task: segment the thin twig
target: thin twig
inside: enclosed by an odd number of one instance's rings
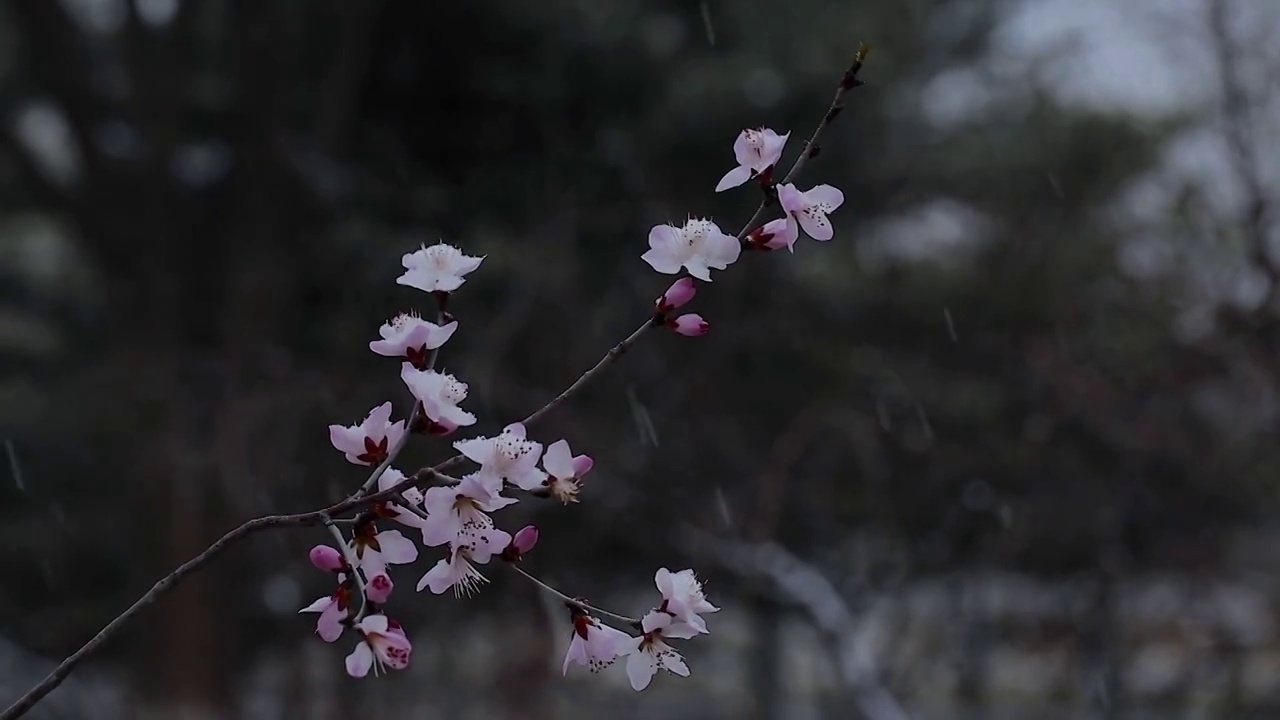
[[[801,152],[779,184],[784,185],[793,181],[798,175],[808,158],[816,154],[817,143],[825,130],[843,109],[842,101],[845,94],[850,90],[864,83],[857,77],[867,56],[870,52],[870,45],[860,43],[851,64],[842,77],[837,87],[832,101],[820,122],[807,140]],[[737,235],[738,241],[743,241],[756,224],[766,208],[773,204],[775,196],[768,192],[753,214]]]
[[[320,524],[323,512],[294,515],[281,515],[258,518],[245,523],[224,535],[205,550],[158,581],[140,598],[103,628],[79,649],[65,659],[41,681],[0,714],[0,720],[14,720],[27,712],[50,692],[60,685],[81,661],[119,633],[130,620],[136,615],[179,584],[189,574],[205,565],[234,544],[254,533],[269,528]]]
[[[591,614],[604,617],[635,627],[640,627],[641,623],[637,619],[607,611],[571,597],[542,581],[513,563],[508,563],[509,567],[545,591],[561,600],[566,604]]]
[[[392,488],[359,498],[349,498],[321,510],[294,514],[264,516],[247,521],[225,534],[206,549],[158,581],[141,597],[103,628],[79,649],[65,659],[41,681],[0,714],[0,720],[14,720],[27,712],[50,692],[60,685],[81,661],[119,633],[132,618],[174,588],[188,575],[212,561],[232,545],[261,530],[288,527],[311,527],[322,525],[331,516],[359,509],[392,497],[420,481],[408,478]],[[421,482],[437,479],[443,483],[458,484],[458,479],[428,470]]]
[[[831,103],[781,183],[785,184],[795,179],[823,133],[843,109],[842,100],[848,91],[863,84],[857,77],[871,48],[861,42],[852,62],[841,78]],[[569,386],[551,400],[525,418],[522,423],[528,427],[562,404],[616,361],[639,340],[654,323],[651,317],[623,340],[613,347],[591,368],[586,371]],[[757,224],[765,209],[772,204],[772,195],[767,195],[736,235],[736,239],[741,243]],[[410,476],[415,478],[427,471],[443,472],[464,463],[464,456],[458,454],[429,468],[424,468]]]
[[[171,590],[187,576],[213,560],[229,547],[250,535],[268,528],[313,526],[321,525],[335,516],[391,498],[407,489],[431,482],[456,485],[461,481],[443,472],[462,463],[464,456],[456,455],[432,467],[422,468],[390,488],[368,494],[404,444],[404,438],[374,470],[358,492],[326,508],[298,514],[265,516],[247,521],[224,535],[206,549],[159,580],[141,597],[53,670],[0,715],[0,720],[17,720],[63,682],[81,661],[119,633],[133,617]],[[601,360],[561,393],[524,419],[526,425],[536,422],[567,400],[628,350],[653,323],[650,319],[609,350]],[[845,92],[862,83],[856,78],[868,51],[867,46],[860,46],[853,63],[844,75],[831,106],[807,142],[803,152],[783,179],[784,183],[794,179],[822,133],[839,112],[838,106]],[[516,571],[566,602],[587,611],[635,625],[637,620],[605,611],[570,598],[513,565]],[[754,226],[770,201],[766,198],[736,236],[741,241]],[[405,438],[409,435],[413,427],[410,423],[406,428]],[[416,402],[411,421],[419,410]],[[434,364],[434,352],[430,360]]]
[[[327,515],[321,520],[337,541],[339,549],[353,576],[361,597],[359,610],[352,619],[352,623],[357,622],[365,616],[367,605],[366,580],[363,576],[358,566],[358,559],[353,553],[342,532]]]

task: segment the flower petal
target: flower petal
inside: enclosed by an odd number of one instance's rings
[[[749,180],[752,176],[751,168],[744,166],[737,166],[723,176],[715,188],[715,192],[721,192],[725,190],[740,186]]]
[[[642,691],[649,685],[658,668],[657,659],[650,653],[637,649],[630,654],[627,661],[626,671],[632,688],[637,691]]]
[[[794,213],[800,225],[809,236],[816,240],[827,241],[833,237],[833,228],[825,213],[815,207],[813,207],[804,212]]]
[[[330,605],[336,604],[331,596],[324,596],[319,598],[309,605],[299,610],[298,613],[322,612],[327,609]]]
[[[548,446],[542,458],[543,466],[548,473],[555,477],[564,479],[574,477],[573,458],[570,447],[566,440],[561,439]]]
[[[822,184],[815,187],[804,193],[809,203],[822,205],[824,212],[831,212],[839,208],[844,203],[844,195],[842,191],[828,184]]]
[[[376,537],[384,562],[391,564],[406,564],[417,560],[418,553],[416,545],[406,538],[397,530],[386,530],[378,533]]]
[[[783,209],[788,213],[793,213],[801,211],[806,206],[806,200],[804,195],[795,188],[794,184],[787,184],[778,186],[777,190],[779,202]]]
[[[575,632],[573,635],[565,656],[562,667],[562,674],[567,675],[568,669],[570,664],[574,664],[587,665],[588,659],[587,660],[586,644],[582,637]]]
[[[334,642],[340,637],[344,629],[342,622],[346,617],[347,612],[340,608],[338,602],[332,602],[320,615],[317,621],[316,632],[319,637],[326,642]]]
[[[345,663],[347,672],[350,676],[360,678],[366,676],[372,666],[374,657],[372,650],[366,642],[361,641],[352,652],[346,658]]]
[[[663,274],[674,274],[678,273],[681,267],[681,261],[669,253],[661,250],[651,249],[642,254],[641,259],[647,263],[656,271]]]

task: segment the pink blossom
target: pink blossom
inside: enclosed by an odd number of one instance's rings
[[[360,465],[371,465],[379,463],[387,457],[391,449],[398,445],[405,432],[404,421],[389,422],[392,411],[392,403],[386,402],[372,410],[361,424],[351,426],[329,425],[330,440],[334,447],[343,453],[348,461]]]
[[[651,229],[648,240],[651,248],[641,256],[658,273],[677,274],[683,266],[693,277],[711,283],[710,269],[724,269],[738,259],[741,247],[736,238],[724,234],[716,224],[707,219],[690,219],[681,228],[670,225],[659,225]]]
[[[691,301],[697,293],[694,279],[690,277],[682,277],[673,283],[655,303],[656,312],[661,315],[667,314]]]
[[[727,173],[719,182],[714,191],[719,192],[741,185],[752,178],[765,173],[775,166],[780,158],[790,133],[779,136],[773,130],[766,128],[752,128],[743,130],[736,139],[733,148],[735,157],[739,165]]]
[[[516,502],[516,500],[500,496],[501,481],[483,477],[477,472],[464,477],[459,485],[451,487],[432,487],[425,492],[423,504],[428,516],[421,529],[423,544],[430,547],[453,543],[469,532],[478,532],[494,528],[492,520],[486,513],[492,512]]]
[[[697,314],[685,314],[676,318],[666,320],[666,326],[677,333],[686,336],[694,337],[704,335],[709,331],[709,323]]]
[[[475,416],[461,409],[459,405],[468,395],[468,385],[456,379],[453,375],[440,373],[433,370],[418,370],[409,363],[402,364],[401,378],[415,398],[422,404],[422,411],[428,418],[444,427],[453,429],[474,424],[476,420]]]
[[[465,282],[464,277],[479,267],[484,258],[467,256],[454,246],[442,243],[438,243],[429,247],[424,245],[418,250],[404,255],[401,262],[407,271],[397,279],[397,283],[428,292],[451,292],[456,290]]]
[[[586,455],[573,456],[569,444],[564,440],[559,440],[548,447],[542,461],[548,475],[545,484],[551,495],[565,504],[576,502],[581,483],[581,479],[593,467],[594,462],[590,456]]]
[[[384,573],[371,577],[366,584],[366,596],[369,601],[379,604],[384,604],[389,598],[394,588],[394,584],[388,574]]]
[[[627,673],[633,689],[640,692],[649,685],[653,676],[660,669],[682,677],[689,676],[689,670],[682,657],[677,651],[665,642],[665,638],[690,638],[696,633],[690,628],[674,621],[670,615],[657,611],[650,611],[642,620],[643,636],[632,639],[627,650]]]
[[[312,564],[318,569],[325,571],[338,571],[346,568],[346,563],[340,552],[335,548],[325,545],[316,545],[309,552],[309,558]]]
[[[441,560],[422,577],[416,588],[420,591],[427,586],[434,594],[440,594],[451,587],[457,597],[472,595],[487,580],[473,565],[478,564],[487,564],[493,556],[501,553],[512,541],[512,536],[504,531],[491,528],[471,527],[464,530],[452,544],[450,558]]]
[[[378,532],[372,521],[358,526],[350,543],[359,567],[368,579],[385,573],[387,564],[408,564],[416,560],[418,555],[417,547],[397,530],[382,531]]]
[[[364,637],[345,661],[347,673],[353,677],[365,677],[370,669],[374,669],[375,675],[388,669],[401,670],[408,666],[412,650],[412,646],[401,626],[384,615],[378,614],[366,616],[355,627]]]
[[[423,319],[414,314],[402,313],[380,327],[379,332],[381,339],[369,342],[369,347],[376,354],[389,357],[404,357],[416,368],[425,369],[427,359],[431,351],[439,348],[455,333],[458,323],[454,321],[441,326]]]
[[[789,216],[773,220],[751,232],[746,239],[753,247],[764,250],[773,250],[785,248],[794,253],[794,245],[798,238],[799,228],[793,217]]]
[[[660,610],[672,616],[675,620],[686,624],[698,633],[708,633],[705,622],[699,615],[719,612],[718,608],[707,601],[701,584],[693,570],[688,569],[673,573],[666,568],[660,568],[655,575],[655,583],[664,598]]]
[[[490,438],[472,438],[455,442],[454,447],[465,456],[480,465],[480,475],[509,482],[524,490],[531,490],[541,487],[547,475],[536,467],[543,449],[541,444],[527,439],[524,424],[514,423],[506,427],[498,436]]]
[[[563,662],[562,673],[567,674],[570,664],[578,664],[588,667],[591,672],[597,672],[613,664],[616,659],[629,651],[633,638],[627,634],[609,626],[581,611],[574,611],[573,620],[574,628],[570,643]]]
[[[316,626],[316,632],[319,637],[326,642],[334,642],[340,637],[344,629],[343,621],[347,618],[351,606],[352,584],[350,580],[340,574],[338,587],[332,595],[321,597],[309,605],[299,610],[299,613],[319,613]]]
[[[833,237],[833,228],[827,215],[843,205],[844,197],[840,190],[824,183],[804,192],[799,192],[792,183],[778,187],[778,199],[784,210],[798,221],[801,228],[814,240],[827,241]]]

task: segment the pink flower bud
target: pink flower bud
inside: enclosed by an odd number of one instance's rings
[[[594,467],[594,459],[588,455],[583,454],[577,456],[572,459],[572,469],[575,478],[581,478],[587,474]]]
[[[673,283],[656,302],[656,309],[659,314],[666,314],[684,305],[693,299],[696,294],[696,286],[692,277],[682,277]]]
[[[346,564],[344,559],[339,551],[327,545],[317,545],[310,550],[309,554],[309,558],[313,566],[321,570],[328,571],[338,571],[344,568]]]
[[[709,330],[709,324],[699,314],[686,314],[672,320],[667,320],[667,326],[677,333],[683,335],[691,337],[705,335]]]
[[[536,544],[540,533],[534,525],[528,525],[517,532],[512,540],[512,544],[518,553],[522,555],[531,551]]]
[[[371,579],[366,588],[366,596],[372,602],[379,604],[385,603],[391,594],[394,586],[389,576],[384,573],[378,575]]]
[[[508,562],[514,562],[520,560],[522,556],[530,551],[536,545],[539,533],[536,527],[529,524],[517,532],[508,546],[503,551],[501,555],[502,559]]]

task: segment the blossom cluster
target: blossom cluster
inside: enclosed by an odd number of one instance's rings
[[[316,633],[326,642],[337,642],[348,628],[357,635],[355,647],[346,658],[347,673],[357,677],[409,666],[413,646],[404,627],[386,613],[394,588],[391,568],[416,562],[422,549],[439,549],[436,561],[417,579],[416,590],[472,596],[488,581],[480,569],[495,559],[515,565],[535,548],[540,530],[530,525],[513,534],[499,527],[493,515],[524,497],[577,504],[584,479],[595,463],[589,455],[575,454],[565,438],[543,446],[522,423],[509,424],[496,435],[457,439],[451,446],[475,468],[458,479],[432,473],[418,481],[391,467],[403,446],[414,433],[442,439],[478,422],[465,407],[470,386],[455,376],[435,369],[436,354],[456,333],[460,322],[445,310],[447,302],[484,260],[443,242],[405,254],[398,284],[431,294],[440,309],[434,321],[406,312],[383,324],[368,348],[378,355],[401,360],[400,377],[415,402],[409,417],[394,421],[391,401],[377,406],[359,424],[329,426],[330,442],[350,463],[374,468],[355,498],[377,494],[345,531],[329,524],[338,546],[318,545],[310,550],[311,564],[334,577],[333,591],[299,611],[318,614]],[[742,250],[793,249],[801,230],[815,240],[826,241],[834,235],[828,216],[844,202],[841,191],[825,184],[801,192],[792,183],[775,184],[774,171],[790,135],[762,128],[743,130],[732,147],[738,164],[719,181],[717,193],[755,180],[784,215],[738,237],[726,235],[712,219],[689,218],[682,226],[663,224],[651,229],[642,259],[659,274],[683,274],[655,302],[651,323],[689,337],[707,334],[710,324],[698,314],[674,314],[696,297],[698,281],[711,283],[711,270],[722,271],[737,261]],[[623,658],[632,688],[643,690],[659,670],[686,677],[690,668],[669,641],[690,639],[709,632],[704,615],[716,612],[694,571],[660,568],[653,578],[662,599],[638,620],[604,611],[555,591],[570,609],[571,633],[562,671],[577,663],[597,672]]]

